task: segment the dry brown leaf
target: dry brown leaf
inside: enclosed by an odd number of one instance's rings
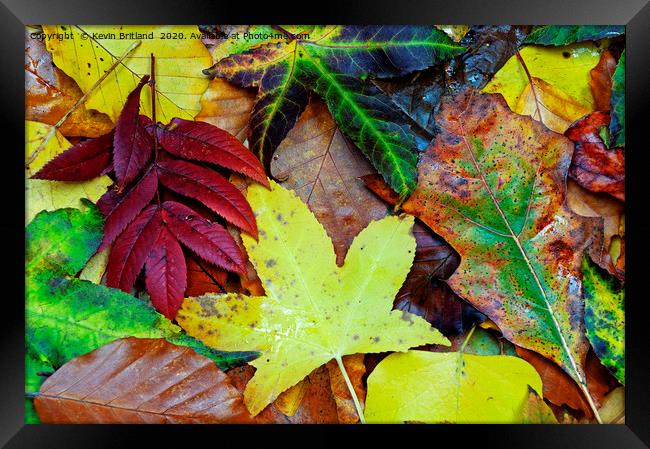
[[[51,125],[55,125],[64,114],[68,112],[83,95],[76,82],[53,64],[51,54],[47,51],[43,42],[30,37],[29,28],[25,33],[25,113],[26,119]],[[113,128],[113,124],[107,115],[92,110],[88,110],[81,104],[68,118],[58,130],[65,136],[74,136],[97,137],[108,132]]]
[[[351,395],[344,378],[336,361],[332,360],[326,364],[329,374],[332,393],[337,405],[339,422],[343,424],[351,424],[359,422],[359,418]],[[363,377],[367,371],[364,362],[364,354],[345,355],[342,359],[349,378],[352,383],[362,408],[364,405],[366,393],[366,389],[363,383]]]
[[[599,62],[590,72],[591,79],[589,83],[594,100],[595,109],[601,111],[609,111],[611,102],[612,78],[617,65],[617,61],[609,50],[605,50],[601,55]]]
[[[334,244],[338,265],[342,264],[346,253],[354,237],[372,221],[387,216],[388,206],[369,191],[359,177],[376,172],[358,150],[343,136],[324,103],[316,99],[311,102],[296,124],[275,152],[271,167],[273,176],[282,181],[282,186],[294,190],[301,199],[306,202],[320,223],[322,223]]]
[[[201,98],[201,110],[195,119],[199,121],[204,121],[223,129],[234,135],[242,142],[247,139],[249,117],[253,106],[255,102],[255,93],[245,89],[232,85],[228,81],[218,78],[211,80],[208,88]]]
[[[102,424],[179,423],[249,423],[251,418],[244,406],[241,394],[234,388],[225,374],[217,368],[213,361],[185,347],[173,345],[162,339],[141,339],[131,337],[115,341],[85,355],[77,357],[64,365],[43,383],[38,396],[34,400],[34,405],[42,423],[83,423]]]

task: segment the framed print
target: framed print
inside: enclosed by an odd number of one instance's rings
[[[647,112],[648,53],[646,47],[650,6],[639,0],[616,6],[597,0],[578,6],[558,2],[464,1],[456,5],[378,2],[367,8],[331,1],[315,16],[290,7],[247,10],[246,6],[156,2],[113,1],[93,7],[80,2],[7,2],[6,72],[3,105],[5,127],[26,149],[18,164],[7,164],[2,229],[8,237],[7,261],[25,260],[7,264],[6,284],[13,293],[6,309],[4,408],[6,447],[89,447],[138,446],[157,437],[170,447],[197,434],[252,443],[297,432],[307,440],[316,434],[379,436],[388,431],[455,438],[467,443],[529,447],[648,447],[648,352],[644,343],[643,258],[645,247],[642,122]]]

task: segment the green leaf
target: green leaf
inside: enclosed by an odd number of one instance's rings
[[[145,338],[165,338],[172,343],[189,347],[213,360],[220,368],[225,369],[252,360],[257,354],[249,352],[230,353],[207,348],[200,342],[182,333],[180,328],[140,300],[121,291],[74,278],[74,274],[85,264],[100,242],[103,223],[95,206],[90,204],[83,210],[67,209],[40,213],[26,229],[27,240],[26,325],[26,348],[28,360],[33,360],[26,371],[26,391],[38,391],[39,384],[36,370],[41,371],[45,368],[54,371],[72,358],[86,353],[117,339],[130,336]]]
[[[537,26],[527,37],[524,42],[528,44],[537,44],[558,46],[590,40],[598,40],[618,36],[625,33],[625,26],[594,26],[572,25],[570,26],[558,25]]]
[[[537,352],[557,363],[586,391],[584,364],[588,346],[584,333],[583,313],[580,281],[582,253],[601,224],[573,214],[566,206],[565,182],[573,151],[572,142],[528,117],[518,115],[510,111],[502,96],[470,93],[446,101],[436,119],[442,130],[435,142],[420,158],[417,190],[403,205],[403,211],[416,215],[457,250],[461,257],[461,264],[448,281],[453,290],[494,321],[505,337],[514,343]]]
[[[541,396],[542,382],[534,368],[522,359],[508,356],[477,356],[460,352],[440,353],[421,351],[409,351],[405,353],[391,354],[379,363],[369,377],[365,413],[367,421],[373,423],[419,422],[429,423],[521,423],[524,419],[524,412],[529,396],[529,386]]]
[[[625,146],[625,59],[625,49],[620,57],[612,78],[611,111],[611,117],[610,128],[611,140],[616,147]]]
[[[296,38],[293,29],[283,31],[289,39],[282,41],[268,42],[221,60],[205,72],[229,80],[243,87],[254,86],[259,87],[258,100],[251,115],[251,148],[268,168],[274,151],[293,126],[308,102],[309,92],[313,90],[325,99],[332,114],[344,133],[356,144],[395,191],[405,198],[415,186],[417,155],[413,136],[404,117],[390,107],[390,99],[374,87],[362,82],[369,77],[395,77],[426,68],[462,52],[464,48],[454,42],[442,31],[434,27],[416,26],[330,26],[312,28],[308,37]]]
[[[176,318],[183,329],[209,346],[232,350],[257,350],[263,354],[251,363],[257,370],[244,391],[245,404],[253,415],[258,414],[284,391],[296,384],[317,368],[334,359],[341,363],[342,356],[350,354],[406,350],[426,343],[448,345],[448,340],[421,317],[392,309],[393,301],[412,264],[416,245],[412,232],[413,218],[390,216],[371,223],[356,237],[349,250],[342,267],[337,266],[332,243],[322,226],[295,193],[271,181],[271,189],[256,185],[249,186],[247,198],[256,212],[260,238],[259,242],[243,234],[243,242],[266,292],[266,297],[251,297],[235,294],[218,295],[209,294],[196,298],[186,298]]]
[[[616,278],[600,268],[587,257],[585,257],[582,264],[585,305],[585,323],[587,336],[596,354],[600,359],[603,365],[609,369],[621,383],[625,386],[625,329],[624,290]]]

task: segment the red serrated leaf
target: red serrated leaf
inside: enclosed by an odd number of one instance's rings
[[[110,253],[106,271],[106,282],[107,286],[121,289],[126,292],[130,292],[136,279],[141,271],[154,243],[158,236],[162,222],[160,210],[157,205],[151,205],[141,212],[136,218],[117,239]]]
[[[226,179],[214,171],[204,168],[192,163],[176,160],[170,160],[157,163],[160,182],[171,190],[186,196],[199,200],[209,208],[230,222],[257,238],[257,228],[255,219],[252,209],[241,192]]]
[[[31,177],[34,179],[41,179],[61,181],[86,181],[99,176],[103,173],[110,164],[110,159],[111,155],[110,151],[113,140],[114,130],[95,139],[90,139],[73,146],[50,161],[40,170]]]
[[[175,236],[192,251],[207,261],[230,271],[243,273],[245,269],[244,259],[235,241],[225,228],[218,224],[210,222],[185,205],[172,201],[166,201],[162,206],[162,214],[163,220]]]
[[[154,308],[171,320],[175,317],[182,304],[187,283],[187,271],[184,254],[177,240],[166,227],[162,225],[157,239],[145,262],[145,278],[146,288],[151,298]]]
[[[120,201],[121,197],[115,190],[108,190],[99,198],[96,204],[98,208],[104,217],[110,215]]]
[[[115,194],[116,198],[110,198],[115,203],[106,206],[111,208],[107,216],[104,228],[104,238],[99,250],[103,249],[112,243],[126,227],[153,198],[156,192],[158,184],[158,178],[156,170],[150,169],[142,178],[139,182],[123,195]],[[98,204],[107,195],[103,195],[98,202]],[[101,205],[100,210],[105,206]]]
[[[125,104],[116,124],[114,140],[113,159],[116,177],[121,188],[131,182],[144,167],[151,153],[153,146],[152,138],[145,129],[139,115],[140,99],[140,94],[143,86],[147,83],[149,76],[145,75],[137,86],[128,96]]]
[[[243,174],[268,187],[268,182],[263,168],[258,159],[234,136],[223,130],[205,122],[196,122],[175,118],[165,127],[158,127],[156,130],[159,142],[165,150],[179,157],[213,163]]]

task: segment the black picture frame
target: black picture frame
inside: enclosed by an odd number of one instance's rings
[[[310,444],[306,433],[320,433],[326,444],[338,444],[352,437],[377,438],[389,433],[399,439],[407,437],[406,444],[441,444],[445,441],[484,447],[634,449],[650,446],[650,370],[647,332],[648,300],[644,293],[645,255],[650,253],[650,222],[643,212],[648,202],[646,178],[649,148],[644,134],[650,101],[650,3],[646,0],[493,0],[363,1],[321,0],[317,3],[277,1],[263,3],[204,0],[107,0],[100,2],[85,0],[3,0],[0,9],[1,100],[0,114],[5,145],[0,178],[3,211],[0,215],[3,267],[2,337],[0,341],[1,378],[0,391],[0,442],[9,448],[110,448],[164,446],[197,444],[196,438],[205,437],[214,445],[228,444],[229,440],[243,442],[250,448],[256,443],[268,444],[270,440],[290,439],[301,445]],[[24,108],[24,26],[30,24],[70,23],[85,24],[239,23],[275,23],[286,23],[541,24],[601,24],[626,25],[626,107],[628,134],[626,201],[627,270],[626,289],[626,425],[522,425],[502,426],[480,425],[452,426],[254,426],[100,426],[24,425],[24,284],[18,281],[24,273],[21,261],[24,256],[24,199],[23,180]]]

